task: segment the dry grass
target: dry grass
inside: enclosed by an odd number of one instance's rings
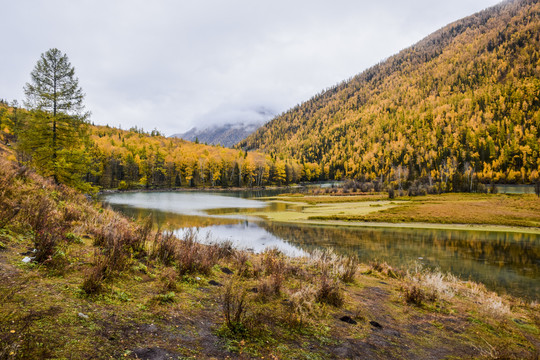
[[[318,318],[320,314],[315,304],[317,295],[317,290],[312,284],[303,284],[299,289],[291,293],[289,297],[291,311],[287,314],[286,318],[293,326],[301,326],[313,319]]]
[[[318,268],[324,276],[328,276],[337,278],[346,283],[350,283],[354,281],[355,275],[358,269],[359,260],[356,255],[345,256],[336,254],[332,249],[321,250],[317,249],[310,254],[310,262]]]
[[[277,200],[292,202],[300,202],[310,204],[312,205],[319,204],[348,203],[349,202],[358,202],[375,201],[388,199],[386,194],[376,194],[370,193],[358,194],[345,194],[336,192],[334,195],[319,193],[321,194],[308,195],[300,197],[296,196],[291,196],[283,195],[273,198]]]
[[[487,316],[502,319],[511,315],[511,311],[507,301],[495,293],[487,290],[484,285],[469,281],[463,281],[451,274],[444,274],[439,271],[432,271],[424,269],[418,263],[415,268],[407,274],[409,285],[403,288],[406,300],[411,294],[413,287],[417,289],[413,291],[424,293],[420,297],[432,301],[439,299],[449,301],[457,295],[474,300],[479,306],[479,310]],[[406,301],[416,303],[416,301]]]
[[[402,278],[405,276],[405,272],[402,270],[393,268],[385,262],[373,261],[369,264],[369,268],[367,272],[368,274],[371,273],[376,272],[388,277],[395,279]]]
[[[473,194],[441,194],[443,195],[418,197],[413,200],[395,207],[363,215],[352,215],[348,214],[325,216],[311,216],[309,220],[335,220],[388,222],[392,223],[407,222],[417,222],[451,224],[482,224],[516,226],[533,227],[540,227],[540,203],[535,195],[516,195],[494,194],[485,195]]]

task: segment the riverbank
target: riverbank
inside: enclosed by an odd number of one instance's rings
[[[233,249],[228,243],[205,245],[196,242],[191,232],[180,238],[153,230],[151,221],[135,223],[64,186],[57,186],[31,172],[0,161],[0,304],[0,359],[47,358],[95,359],[116,358],[149,359],[169,358],[302,359],[351,359],[486,358],[535,359],[540,351],[540,309],[538,303],[490,292],[483,285],[417,267],[406,270],[393,268],[379,261],[361,265],[356,258],[318,251],[305,258],[289,258],[273,249],[258,255]]]
[[[266,210],[249,214],[262,217],[270,221],[311,224],[368,227],[397,227],[434,229],[518,232],[540,234],[540,199],[534,195],[522,194],[447,194],[391,199],[385,198],[381,195],[321,196],[304,196],[300,194],[293,196],[279,196],[266,198],[266,201],[284,204],[288,206],[276,207],[275,211]]]
[[[219,260],[207,271],[197,271],[179,276],[177,265],[165,266],[156,261],[132,260],[129,266],[104,282],[99,293],[88,295],[81,288],[92,265],[91,238],[71,247],[68,253],[69,269],[60,273],[51,268],[21,263],[21,253],[27,250],[25,243],[10,243],[0,257],[0,285],[3,306],[0,310],[0,339],[4,358],[127,358],[150,359],[164,358],[309,359],[355,359],[478,358],[534,359],[540,348],[539,307],[514,298],[498,296],[476,283],[459,281],[450,276],[418,270],[408,274],[383,263],[357,264],[339,256],[318,254],[312,260],[287,258],[274,251],[256,255],[233,251]]]

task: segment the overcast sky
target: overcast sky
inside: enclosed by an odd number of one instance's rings
[[[91,121],[97,124],[108,124],[126,129],[135,126],[150,130],[155,128],[169,135],[211,123],[258,120],[265,117],[261,112],[278,114],[310,98],[318,92],[358,73],[420,40],[446,24],[496,4],[498,0],[417,0],[409,1],[387,0],[368,1],[360,0],[243,0],[169,0],[123,0],[0,0],[2,15],[0,26],[2,54],[0,58],[0,99],[23,101],[23,87],[41,54],[54,46],[68,55],[86,95],[85,105],[92,113]]]

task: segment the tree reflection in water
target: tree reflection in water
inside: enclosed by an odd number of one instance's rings
[[[314,249],[331,247],[341,253],[356,253],[364,263],[374,260],[385,261],[393,266],[407,267],[418,261],[430,268],[437,268],[444,272],[449,272],[464,279],[469,279],[483,283],[489,288],[500,293],[506,293],[527,298],[531,300],[540,300],[540,234],[530,234],[476,231],[384,228],[367,228],[282,224],[261,221],[255,224],[251,221],[246,223],[250,212],[250,208],[242,207],[235,211],[230,208],[205,210],[207,215],[167,212],[156,210],[160,203],[153,203],[152,210],[138,208],[128,204],[112,204],[114,208],[137,220],[151,215],[157,227],[176,231],[183,228],[199,228],[202,235],[210,229],[216,231],[216,240],[235,240],[241,246],[260,251],[267,245],[280,247],[285,251],[297,255]],[[276,203],[270,206],[291,208],[295,205]],[[130,197],[124,193],[123,198]],[[297,253],[294,248],[300,249]]]
[[[296,225],[270,223],[264,223],[260,225],[278,237],[288,241],[306,251],[310,251],[316,248],[332,248],[341,253],[356,253],[364,263],[374,260],[385,261],[394,266],[405,267],[410,266],[417,261],[431,268],[437,268],[444,272],[449,272],[462,278],[482,282],[488,287],[501,293],[507,293],[532,299],[540,299],[540,235],[530,234],[495,232],[423,229],[363,228]]]

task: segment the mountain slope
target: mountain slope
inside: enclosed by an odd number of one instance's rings
[[[538,180],[540,143],[539,139],[540,117],[540,5],[537,1],[526,0],[507,2],[453,23],[434,33],[418,43],[383,62],[299,105],[265,125],[237,146],[249,150],[256,149],[292,157],[302,161],[318,162],[323,170],[322,176],[332,178],[343,176],[370,179],[395,180],[405,176],[443,183],[451,188],[452,179],[477,177],[482,182],[525,182]]]
[[[211,145],[221,145],[227,147],[231,147],[247,137],[258,129],[265,122],[253,122],[251,123],[238,123],[234,124],[230,123],[222,125],[211,126],[201,129],[195,127],[184,133],[171,135],[171,137],[180,138],[189,141],[197,141],[201,143],[205,143]]]

